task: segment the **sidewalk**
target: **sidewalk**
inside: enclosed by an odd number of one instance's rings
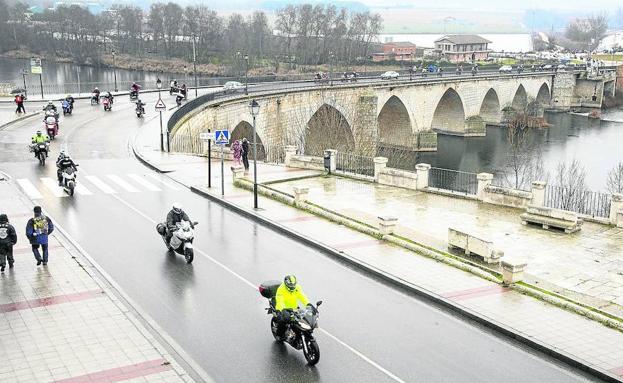
[[[67,383],[90,382],[192,382],[193,380],[135,316],[100,278],[92,266],[57,229],[51,236],[49,246],[50,256],[48,265],[37,267],[28,242],[24,235],[24,228],[32,212],[32,204],[20,195],[9,183],[0,181],[0,205],[18,232],[18,243],[14,249],[15,267],[0,274],[0,371],[0,382],[57,382]]]
[[[316,242],[331,249],[334,256],[352,260],[362,266],[398,281],[408,288],[412,286],[439,302],[444,302],[473,317],[481,318],[496,328],[520,339],[545,352],[551,351],[559,358],[577,366],[584,366],[609,379],[623,381],[623,333],[581,316],[510,289],[472,274],[444,264],[402,248],[273,200],[259,196],[259,210],[253,210],[253,198],[250,192],[233,186],[229,169],[230,163],[226,163],[224,202],[286,229],[296,236]],[[193,156],[160,154],[156,148],[149,151],[149,140],[140,139],[141,147],[136,150],[139,157],[153,167],[169,170],[172,178],[212,198],[220,199],[220,172],[215,172],[218,162],[213,160],[212,188],[206,188],[206,159]],[[337,186],[333,178],[310,178],[289,182],[289,190],[294,183],[323,182],[309,195],[312,200],[323,193],[334,195],[352,189],[337,203],[341,209],[354,208],[374,216],[374,191],[361,189],[359,183],[348,183],[343,186]],[[259,181],[264,182],[269,179],[291,179],[296,172],[284,167],[262,164],[258,171]],[[154,135],[147,125],[140,134]],[[301,174],[314,174],[302,169]],[[356,195],[362,195],[366,200],[357,199]],[[279,183],[270,187],[279,187]]]

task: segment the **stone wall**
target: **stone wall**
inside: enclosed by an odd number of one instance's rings
[[[532,199],[532,193],[530,192],[489,185],[485,187],[482,197],[483,202],[497,205],[518,208],[526,208],[530,203]]]
[[[386,185],[399,187],[413,190],[417,190],[417,174],[413,172],[390,168],[383,168],[378,173],[378,183],[382,185]]]

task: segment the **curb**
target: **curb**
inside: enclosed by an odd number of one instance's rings
[[[415,285],[347,255],[284,226],[221,198],[212,195],[192,185],[189,189],[195,193],[224,206],[245,217],[249,218],[274,230],[297,240],[341,261],[356,267],[365,273],[381,279],[400,289],[405,289],[411,293],[463,316],[541,352],[607,382],[623,382],[618,376],[592,366],[586,362],[563,351],[552,347],[501,323],[486,317],[472,310],[457,304],[435,293]]]
[[[332,257],[341,262],[354,266],[364,273],[385,281],[398,289],[402,289],[462,316],[474,321],[507,337],[511,338],[551,357],[607,382],[623,382],[623,379],[607,371],[595,367],[583,360],[571,355],[564,351],[548,345],[501,323],[486,317],[472,310],[457,304],[433,292],[417,286],[363,262],[353,258],[326,245],[285,227],[278,223],[261,216],[250,210],[234,204],[224,199],[210,194],[194,186],[190,186],[191,191],[223,206],[245,217],[253,220],[269,228],[286,235],[300,242],[318,250]],[[133,150],[138,160],[148,167],[162,173],[158,167],[145,158],[133,145]]]
[[[33,113],[22,116],[8,122],[1,125],[0,126],[0,130],[2,130],[11,125],[19,122],[36,116],[40,114],[40,112],[38,111]]]

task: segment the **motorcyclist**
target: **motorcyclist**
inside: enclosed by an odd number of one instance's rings
[[[113,103],[113,98],[114,98],[110,91],[105,91],[102,96],[103,98],[107,98],[109,100],[111,107]]]
[[[194,227],[193,222],[189,219],[188,215],[184,212],[181,203],[175,202],[167,215],[166,220],[167,233],[166,237],[167,245],[168,245],[172,236],[174,231],[177,230],[177,223],[184,221],[188,221],[193,229]]]
[[[170,87],[172,90],[177,89],[178,85],[178,83],[176,79],[173,79],[170,83]]]
[[[75,170],[77,165],[73,161],[68,154],[63,151],[61,151],[58,158],[56,162],[57,170],[57,177],[59,186],[63,186],[62,183],[63,180],[62,173],[65,169],[72,168]]]
[[[144,114],[144,107],[146,104],[141,101],[139,97],[136,101],[136,109],[139,110],[137,109],[142,109]]]
[[[180,89],[180,93],[183,94],[184,98],[188,97],[187,96],[187,88],[186,84],[182,84],[182,85]]]
[[[99,91],[98,86],[97,88],[96,86],[92,92],[95,97],[95,99],[98,103],[99,102],[100,94],[100,89]]]
[[[291,320],[292,313],[298,306],[298,301],[304,305],[310,305],[309,299],[303,291],[296,278],[294,275],[286,275],[284,281],[279,287],[276,292],[275,299],[275,308],[278,313],[277,317],[281,323],[280,324],[280,334],[285,328],[285,324]]]
[[[66,96],[65,100],[69,105],[69,109],[72,110],[73,110],[73,105],[75,101],[73,97],[71,95],[67,95],[67,98]]]
[[[36,133],[31,139],[31,143],[35,145],[40,144],[43,143],[49,143],[50,139],[48,135],[47,134],[43,134],[40,130],[36,132]],[[34,155],[37,158],[38,148],[35,146]],[[47,154],[46,152],[46,156],[47,158]]]
[[[57,113],[57,109],[52,100],[50,100],[49,99],[48,104],[45,105],[43,109],[45,111],[53,110],[55,113],[55,114]]]
[[[132,93],[134,93],[138,95],[138,93],[141,87],[135,82],[133,82],[130,89]]]
[[[177,93],[176,98],[176,103],[179,107],[181,105],[182,101],[184,98],[184,97],[181,93]]]

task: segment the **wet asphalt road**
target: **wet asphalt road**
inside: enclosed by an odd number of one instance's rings
[[[133,107],[125,96],[116,98],[113,113],[107,113],[78,100],[74,115],[61,119],[61,135],[52,145],[51,159],[55,159],[60,147],[67,148],[80,167],[78,180],[93,194],[59,198],[44,187],[41,178],[56,178],[53,162],[41,168],[26,148],[29,138],[42,124],[39,117],[12,125],[0,132],[0,170],[13,176],[13,182],[27,179],[41,194],[40,204],[106,271],[124,290],[218,382],[489,382],[495,380],[510,382],[580,382],[589,380],[579,372],[421,301],[347,267],[332,259],[204,199],[164,176],[150,171],[132,157],[128,142],[143,122],[133,115]],[[321,362],[314,368],[307,367],[302,353],[274,342],[270,330],[265,301],[255,287],[264,280],[277,279],[288,273],[295,273],[313,302],[322,299],[320,326],[317,336],[321,352]],[[196,231],[196,261],[186,266],[182,257],[169,255],[155,230],[155,224],[163,219],[173,201],[180,201],[193,220],[201,222]],[[158,117],[152,110],[157,94],[141,97],[148,103],[146,119]],[[103,182],[116,192],[110,194],[98,188],[93,179]],[[133,187],[127,190],[113,179],[120,179]],[[26,262],[35,261],[25,257],[20,260]]]

